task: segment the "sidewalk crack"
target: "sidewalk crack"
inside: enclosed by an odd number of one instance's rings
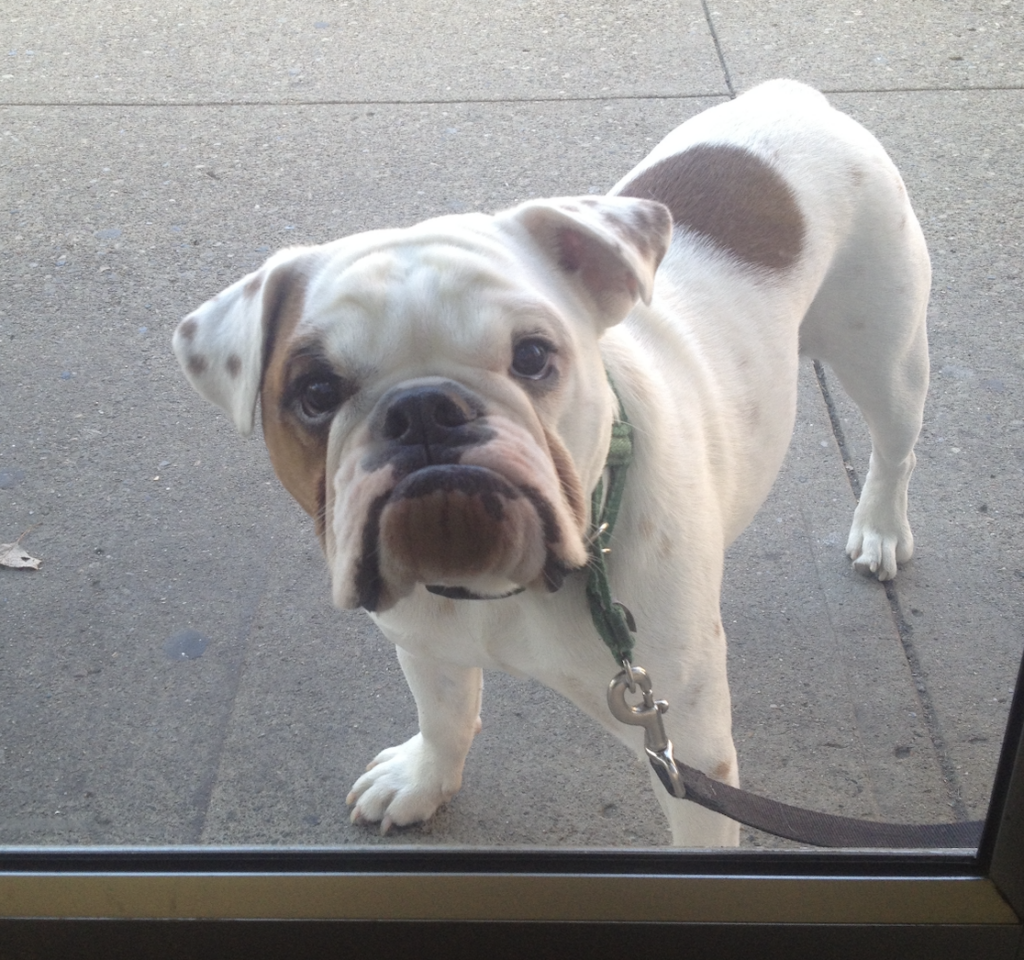
[[[719,38],[710,12],[707,0],[702,0],[702,5],[705,17],[723,73],[726,85],[729,92],[730,98],[735,99],[736,93],[728,66],[726,62]]]
[[[883,581],[883,585],[893,620],[921,709],[922,718],[930,740],[946,787],[949,805],[957,821],[969,820],[969,813],[962,797],[963,791],[955,766],[946,748],[946,743],[925,674],[913,640],[913,627],[904,617],[894,581]],[[813,367],[855,500],[859,500],[862,486],[858,473],[852,461],[840,420],[828,383],[823,365],[817,360],[813,360]]]

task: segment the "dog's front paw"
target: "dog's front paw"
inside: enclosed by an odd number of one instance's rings
[[[403,826],[429,819],[441,805],[449,800],[461,786],[461,766],[455,771],[429,748],[420,733],[404,743],[382,751],[369,765],[366,772],[356,782],[345,801],[353,807],[350,819],[352,823],[379,822],[381,833],[385,835],[392,826]]]

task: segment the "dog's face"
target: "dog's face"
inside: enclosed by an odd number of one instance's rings
[[[336,605],[383,612],[421,585],[452,596],[500,596],[524,588],[557,590],[565,571],[585,565],[590,490],[599,478],[607,448],[613,404],[597,345],[603,330],[624,317],[639,297],[649,302],[655,270],[668,245],[672,224],[667,208],[647,200],[590,197],[529,203],[503,214],[444,217],[407,229],[361,234],[319,247],[285,250],[188,316],[175,331],[174,348],[191,382],[202,395],[225,408],[243,434],[251,430],[258,397],[266,441],[275,471],[299,504],[314,517],[329,565]]]

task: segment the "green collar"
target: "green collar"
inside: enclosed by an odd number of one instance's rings
[[[606,559],[611,550],[612,537],[621,504],[628,468],[633,459],[633,431],[614,383],[608,379],[618,401],[618,415],[613,424],[611,439],[605,465],[608,490],[605,496],[605,476],[600,479],[592,495],[591,510],[592,525],[588,550],[586,595],[594,626],[619,665],[626,665],[630,662],[636,625],[632,613],[620,602],[612,598],[607,569]],[[431,593],[453,599],[500,599],[477,595],[462,588],[429,585],[425,588]],[[525,588],[520,587],[505,597],[522,592]]]
[[[633,616],[625,606],[611,597],[606,561],[611,549],[612,535],[621,504],[628,468],[633,458],[633,431],[620,396],[609,378],[610,385],[618,401],[618,415],[612,427],[612,435],[605,467],[607,478],[607,495],[605,495],[605,477],[601,479],[593,492],[591,508],[592,528],[589,547],[588,574],[586,593],[593,622],[598,632],[619,664],[629,663],[632,652],[636,627]]]

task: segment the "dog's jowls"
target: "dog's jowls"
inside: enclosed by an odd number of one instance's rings
[[[419,710],[420,733],[379,754],[349,794],[353,820],[399,826],[427,818],[460,787],[465,759],[479,725],[483,667],[542,678],[639,751],[641,732],[611,719],[604,692],[615,667],[590,621],[583,590],[592,494],[603,472],[618,393],[635,429],[635,452],[608,562],[614,596],[630,607],[639,625],[635,655],[673,709],[664,717],[679,758],[730,784],[738,783],[719,596],[724,550],[753,517],[786,454],[795,415],[797,366],[801,354],[826,360],[862,411],[873,436],[870,467],[846,547],[857,568],[888,580],[913,551],[906,499],[928,378],[925,318],[930,278],[927,250],[899,174],[876,140],[817,93],[794,82],[776,81],[698,116],[673,132],[606,196],[536,200],[499,214],[446,216],[405,229],[374,231],[319,246],[285,250],[186,317],[175,334],[175,350],[192,384],[248,434],[259,405],[264,435],[277,476],[315,521],[340,608],[364,607],[394,643]],[[668,795],[654,781],[677,845],[736,844],[737,824]]]

